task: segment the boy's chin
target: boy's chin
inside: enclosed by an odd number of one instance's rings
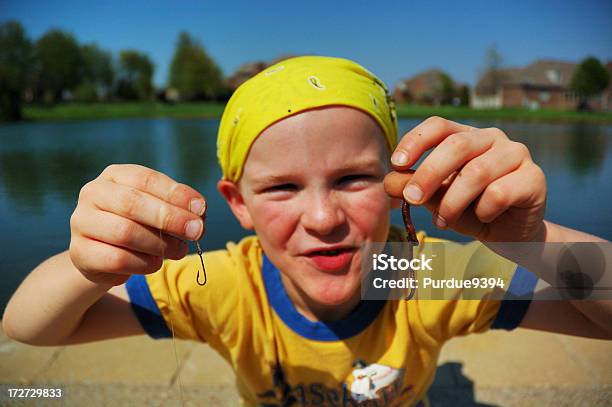
[[[318,304],[322,306],[328,306],[330,307],[343,305],[355,299],[355,297],[360,295],[359,286],[347,290],[346,287],[335,289],[318,288],[315,292],[311,292],[311,299]]]

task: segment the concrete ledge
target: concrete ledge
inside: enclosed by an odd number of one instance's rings
[[[26,399],[16,400],[7,398],[9,385],[0,384],[0,406],[45,406],[56,407],[63,406],[94,407],[101,406],[134,407],[142,406],[153,407],[194,407],[198,406],[227,407],[239,405],[239,398],[233,387],[223,386],[190,386],[184,387],[182,397],[177,384],[173,386],[161,385],[146,385],[123,383],[69,384],[63,384],[39,382],[34,385],[38,387],[53,388],[61,388],[63,393],[62,398],[54,399]]]
[[[234,375],[229,366],[206,345],[176,340],[178,363],[170,340],[156,341],[142,336],[67,347],[33,347],[12,341],[0,332],[0,405],[31,406],[183,406],[233,406],[238,404],[238,396],[234,387]],[[512,332],[491,331],[485,334],[453,339],[443,348],[435,382],[429,393],[433,406],[612,406],[612,342],[549,334],[519,329]],[[63,397],[59,399],[36,399],[22,400],[8,399],[8,388],[29,387],[63,388]],[[182,385],[184,404],[179,389],[179,380]]]

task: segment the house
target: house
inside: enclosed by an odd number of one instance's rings
[[[249,79],[253,76],[262,71],[268,67],[275,64],[280,61],[294,57],[294,55],[290,54],[285,54],[275,59],[270,62],[260,61],[252,62],[241,65],[230,77],[226,78],[225,82],[228,87],[232,92],[236,90],[242,83]]]
[[[233,73],[230,77],[226,78],[225,82],[228,87],[232,92],[236,90],[241,84],[253,76],[265,69],[269,65],[263,61],[257,61],[255,62],[247,63],[240,66],[237,71]]]
[[[471,98],[471,107],[478,108],[525,107],[533,109],[548,108],[571,110],[575,109],[579,102],[579,97],[569,90],[571,81],[578,64],[569,62],[550,60],[538,60],[522,68],[513,68],[490,71],[481,76],[472,92]],[[589,105],[595,109],[610,109],[610,85],[602,95],[589,99]],[[607,62],[606,67],[610,73],[612,69],[612,62]]]
[[[426,70],[415,75],[408,79],[403,80],[398,83],[393,92],[396,103],[413,103],[438,105],[442,104],[451,103],[456,93],[453,82],[449,75],[438,69],[433,68]]]
[[[607,87],[602,94],[601,99],[601,104],[600,108],[603,110],[612,111],[612,61],[608,61],[605,65],[606,70],[608,73],[609,81]]]

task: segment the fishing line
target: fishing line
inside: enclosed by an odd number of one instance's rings
[[[172,315],[172,307],[169,286],[166,291],[168,308],[168,319],[170,323],[172,338],[172,345],[174,354],[176,369],[176,376],[178,381],[181,404],[184,407],[185,403],[184,391],[181,376],[181,369],[177,350],[174,326]],[[200,283],[200,270],[198,269],[196,277],[196,281],[198,285],[203,286],[207,283],[207,276],[203,258],[203,252],[200,246],[199,241],[195,241],[197,252],[201,262],[204,281]],[[165,244],[162,244],[162,266],[165,259]],[[163,236],[162,231],[160,228],[159,233],[160,240],[163,242]]]
[[[170,325],[172,337],[172,344],[173,348],[176,367],[176,374],[178,381],[180,398],[181,402],[181,406],[185,407],[185,403],[183,387],[181,377],[180,367],[178,353],[176,343],[174,327],[172,316],[171,300],[169,286],[166,292],[167,296],[168,310],[168,318],[170,322]],[[160,228],[159,232],[159,236],[162,241],[162,268],[165,258],[165,243],[163,242],[162,231]]]

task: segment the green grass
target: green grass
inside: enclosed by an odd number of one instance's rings
[[[172,105],[159,103],[119,102],[112,103],[65,103],[49,107],[41,106],[25,106],[24,113],[26,120],[40,121],[105,119],[120,118],[147,118],[160,117],[183,118],[220,118],[225,105],[221,103],[181,103]],[[549,110],[539,110],[533,111],[525,109],[509,108],[494,110],[475,110],[467,107],[398,105],[398,118],[416,118],[421,119],[431,116],[436,115],[451,119],[462,119],[518,121],[571,122],[612,123],[612,112],[584,112]]]
[[[439,106],[441,107],[406,105],[398,105],[398,117],[405,118],[423,118],[435,115],[444,117],[450,119],[472,119],[514,121],[568,122],[612,123],[612,112],[585,112],[567,111],[547,109],[533,110],[518,108],[508,108],[484,110],[478,110],[467,107]]]
[[[42,121],[69,120],[110,119],[121,118],[148,118],[161,117],[184,118],[217,118],[221,116],[225,105],[221,103],[183,103],[175,104],[127,102],[123,103],[94,103],[90,104],[80,103],[67,103],[50,106],[26,106],[24,110],[24,116],[26,120]]]

